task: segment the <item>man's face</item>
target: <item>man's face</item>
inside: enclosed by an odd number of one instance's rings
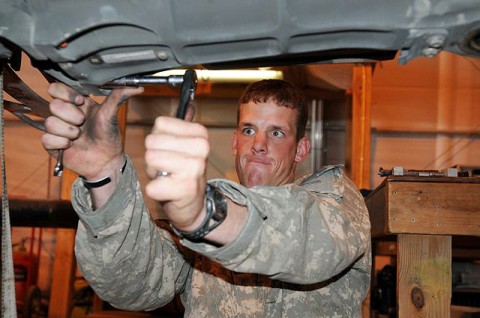
[[[237,129],[234,133],[232,144],[232,149],[236,159],[236,168],[240,183],[247,187],[252,187],[258,185],[267,185],[276,186],[286,184],[293,181],[296,165],[305,159],[308,154],[310,147],[309,138],[303,137],[297,144],[296,137],[296,122],[297,110],[277,105],[273,102],[259,103],[250,102],[240,105],[239,122]]]

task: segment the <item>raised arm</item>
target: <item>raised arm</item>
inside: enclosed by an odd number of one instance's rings
[[[217,248],[205,243],[194,243],[186,242],[186,246],[217,261],[232,271],[264,274],[272,278],[296,284],[313,284],[328,280],[351,267],[355,268],[359,278],[368,282],[370,261],[370,224],[367,210],[360,194],[353,183],[337,168],[332,168],[316,175],[301,186],[291,185],[276,188],[268,187],[258,187],[247,189],[235,183],[223,180],[214,180],[215,184],[237,202],[248,207],[248,220],[237,239],[230,244]]]
[[[78,180],[74,183],[72,191],[72,203],[80,219],[76,236],[75,253],[80,269],[90,285],[102,299],[119,308],[131,310],[150,310],[163,305],[172,299],[174,295],[183,289],[191,268],[169,233],[154,223],[144,202],[139,182],[132,163],[123,152],[117,117],[118,107],[131,95],[141,92],[141,89],[130,89],[114,90],[101,105],[87,97],[82,96],[70,88],[62,84],[51,84],[48,91],[54,99],[49,103],[53,115],[46,120],[47,133],[42,136],[42,142],[47,151],[54,156],[62,149],[64,165],[89,181],[94,181],[107,177],[112,178],[110,182],[98,188],[85,188],[83,180]]]

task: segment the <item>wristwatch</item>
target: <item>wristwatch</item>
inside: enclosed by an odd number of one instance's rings
[[[177,229],[171,224],[173,230],[180,238],[184,238],[194,242],[202,240],[205,236],[222,223],[225,219],[227,215],[228,206],[227,201],[224,195],[215,187],[208,184],[207,185],[205,196],[206,214],[205,218],[200,226],[195,230],[191,232],[187,232],[181,231]]]

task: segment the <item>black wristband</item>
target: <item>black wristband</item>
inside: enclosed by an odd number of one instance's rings
[[[111,182],[111,178],[108,176],[99,180],[93,181],[87,181],[84,176],[80,176],[84,185],[87,189],[96,188],[102,187],[103,186]],[[125,157],[125,161],[120,171],[123,174],[127,164],[127,160]]]
[[[207,184],[206,195],[205,193],[206,214],[205,218],[200,226],[195,230],[191,232],[187,232],[181,231],[177,229],[172,225],[171,226],[174,232],[181,238],[185,238],[189,240],[194,242],[202,240],[205,236],[222,223],[226,219],[228,207],[226,199],[222,193],[216,188]]]

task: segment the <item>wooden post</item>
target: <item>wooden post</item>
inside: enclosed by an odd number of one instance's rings
[[[74,277],[76,270],[76,262],[74,254],[75,230],[69,229],[58,229],[56,237],[56,247],[53,278],[50,296],[48,318],[61,318],[70,317],[74,288]],[[64,170],[62,177],[61,194],[60,196],[62,200],[71,200],[71,191],[72,185],[78,175],[68,170]],[[118,117],[120,128],[123,138],[123,145],[125,141],[127,106],[125,105],[120,108]]]
[[[351,136],[348,137],[349,142],[346,146],[350,148],[345,152],[349,155],[347,166],[350,166],[350,175],[352,179],[359,188],[370,189],[370,155],[371,133],[371,94],[372,72],[372,65],[359,64],[354,66],[353,71],[352,99],[351,122]]]
[[[50,297],[48,318],[62,318],[70,316],[70,306],[72,302],[74,277],[76,269],[76,262],[74,256],[74,250],[75,230],[71,229],[57,229],[56,238],[56,244],[53,279],[51,288]],[[70,200],[71,196],[70,192],[73,181],[78,177],[73,172],[66,170],[62,174],[61,200]]]
[[[345,163],[347,172],[359,189],[370,189],[370,183],[371,121],[371,98],[372,76],[372,65],[368,64],[355,64],[353,70],[351,96],[351,108],[347,108],[347,117],[345,151]],[[366,318],[370,317],[370,291],[362,306],[362,317]]]
[[[398,234],[397,272],[398,317],[406,317],[410,318],[421,317],[429,317],[433,318],[440,317],[450,317],[450,304],[452,292],[451,281],[451,236],[424,235]]]
[[[437,130],[442,131],[447,131],[455,129],[456,97],[456,93],[458,90],[456,86],[457,68],[455,57],[450,54],[440,54],[438,58],[438,76],[437,121]],[[449,137],[444,135],[438,135],[436,139],[435,158],[432,166],[424,167],[427,169],[443,169],[452,166],[456,157],[456,150],[454,146],[456,141]]]
[[[450,317],[450,310],[452,291],[452,236],[478,236],[480,229],[480,178],[470,177],[428,177],[390,176],[365,199],[369,210],[372,227],[372,236],[379,239],[397,234],[397,309],[399,318],[434,317]],[[475,258],[475,254],[468,250],[468,258]]]

